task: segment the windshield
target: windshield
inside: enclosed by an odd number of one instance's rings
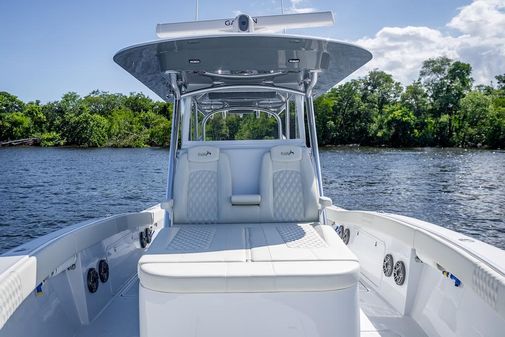
[[[252,140],[300,139],[300,120],[297,110],[301,110],[303,125],[303,97],[298,98],[291,95],[273,92],[231,92],[206,94],[198,99],[193,98],[190,105],[186,106],[190,113],[186,115],[184,126],[187,130],[187,141],[229,141]],[[301,108],[297,109],[296,101],[301,102]]]

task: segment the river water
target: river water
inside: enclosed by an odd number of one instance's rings
[[[406,150],[341,147],[321,150],[322,171],[325,187],[325,194],[331,197],[336,205],[349,209],[374,210],[399,213],[428,221],[466,234],[505,249],[505,151],[493,151],[450,149],[410,149]],[[125,212],[140,211],[162,200],[165,192],[168,153],[167,149],[102,149],[34,148],[0,148],[0,253],[27,241],[71,224],[86,220]]]

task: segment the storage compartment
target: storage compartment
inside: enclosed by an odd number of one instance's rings
[[[171,336],[333,336],[341,334],[348,336],[359,336],[357,292],[359,273],[359,264],[356,257],[341,241],[331,227],[311,224],[279,223],[264,224],[186,225],[173,226],[162,231],[144,256],[139,260],[141,337],[164,336],[168,330]]]

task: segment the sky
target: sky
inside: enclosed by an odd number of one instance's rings
[[[112,56],[124,47],[156,39],[155,28],[157,23],[188,21],[195,20],[195,1],[151,0],[89,0],[85,1],[51,0],[1,0],[0,5],[0,91],[7,91],[26,101],[39,99],[43,102],[58,100],[65,92],[74,91],[83,96],[96,89],[119,93],[142,92],[154,98],[158,97],[113,62]],[[374,60],[352,76],[362,76],[375,67],[388,72],[405,85],[417,79],[421,64],[425,59],[443,55],[472,64],[475,84],[489,84],[496,75],[505,73],[505,0],[287,0],[283,0],[284,13],[332,10],[337,24],[331,27],[287,31],[293,33],[332,38],[358,44],[374,53]],[[199,19],[231,18],[241,12],[253,15],[281,14],[281,0],[241,0],[237,1],[199,0]]]

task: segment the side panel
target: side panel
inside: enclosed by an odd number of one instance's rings
[[[96,319],[112,300],[136,274],[137,262],[143,251],[139,243],[140,232],[150,227],[157,234],[163,225],[163,212],[158,206],[144,212],[117,216],[82,224],[36,240],[37,245],[33,247],[34,242],[30,242],[8,253],[13,254],[18,250],[28,253],[29,259],[34,260],[33,277],[19,279],[19,289],[24,288],[30,289],[20,303],[6,320],[5,325],[0,328],[0,337],[31,336],[74,336]],[[87,281],[88,269],[93,268],[98,269],[98,264],[101,259],[108,261],[109,269],[109,279],[105,282],[98,281],[98,290],[93,294],[88,290]],[[14,256],[0,256],[0,266],[10,261],[22,261]],[[4,285],[5,275],[10,270],[0,271],[0,286]],[[9,294],[21,294],[17,289],[9,287]],[[2,306],[5,297],[1,296]],[[39,291],[34,290],[39,284]],[[20,266],[16,270],[21,271]]]

